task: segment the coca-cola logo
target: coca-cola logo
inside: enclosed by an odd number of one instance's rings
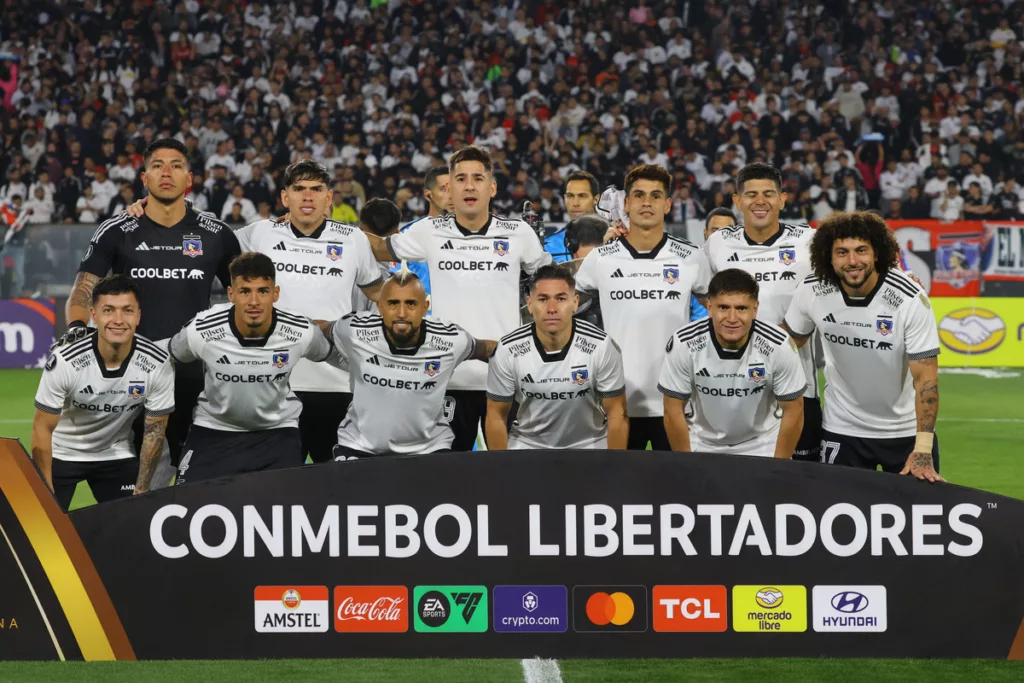
[[[408,589],[404,586],[339,586],[334,589],[335,621],[335,631],[340,632],[407,632],[409,618],[408,605]]]

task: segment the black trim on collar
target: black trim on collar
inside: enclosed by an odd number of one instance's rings
[[[229,328],[236,339],[242,347],[265,347],[268,341],[275,331],[278,323],[278,317],[276,308],[273,309],[271,324],[265,336],[258,338],[247,338],[241,333],[237,327],[235,319],[235,306],[230,307],[230,314],[228,318]]]
[[[304,234],[296,228],[293,224],[289,222],[289,227],[293,235],[294,236],[299,239],[309,239],[316,240],[320,238],[326,227],[327,220],[325,219],[315,231],[308,235]]]
[[[98,347],[98,341],[99,335],[97,333],[93,335],[91,347],[99,368],[103,377],[107,379],[123,377],[129,366],[135,353],[137,346],[137,342],[134,336],[133,337],[130,351],[117,369],[111,370],[107,368],[105,362],[100,353]]]
[[[180,229],[190,231],[194,230],[198,228],[198,214],[186,203],[185,213],[182,219],[178,222],[169,226],[158,223],[151,219],[147,214],[143,214],[138,220],[140,224],[163,229]]]
[[[735,350],[725,349],[721,346],[714,331],[710,318],[708,320],[708,328],[710,331],[710,338],[718,356],[722,360],[734,360],[742,357],[747,349],[754,334],[753,326],[751,326],[747,339],[741,347]]]
[[[742,232],[746,244],[752,246],[772,246],[781,239],[784,232],[785,232],[785,228],[780,224],[778,231],[765,241],[760,243],[753,240],[746,231],[744,228]]]
[[[635,259],[654,259],[665,245],[668,241],[668,233],[664,233],[662,238],[651,251],[643,253],[639,252],[624,238],[620,239],[619,241],[630,255]]]
[[[456,227],[463,236],[485,236],[493,221],[493,215],[488,214],[488,219],[484,226],[478,231],[474,232],[469,230],[460,224],[454,214],[452,217],[454,223]]]
[[[543,362],[559,362],[564,360],[567,356],[571,347],[577,331],[576,319],[573,319],[571,335],[567,343],[560,351],[554,353],[546,352],[537,334],[536,323],[531,324],[530,329],[536,350]]]
[[[425,342],[427,333],[427,328],[425,321],[421,321],[419,334],[416,342],[413,347],[405,348],[400,348],[395,346],[389,336],[388,331],[381,318],[380,326],[382,330],[384,338],[388,346],[391,353],[395,355],[414,356]]]
[[[865,297],[857,299],[851,298],[840,284],[838,288],[843,298],[845,305],[849,307],[865,307],[869,305],[877,293],[885,283],[885,277],[883,273],[878,273],[878,279],[875,286]]]

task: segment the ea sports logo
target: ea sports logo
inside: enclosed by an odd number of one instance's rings
[[[298,608],[302,601],[299,592],[293,589],[287,589],[282,596],[282,603],[285,608],[292,610]]]
[[[998,315],[986,309],[974,308],[961,308],[948,313],[937,326],[940,340],[946,348],[953,352],[968,355],[975,355],[987,353],[999,347],[1006,336],[1006,325]]]
[[[586,615],[594,625],[602,626],[610,624],[618,626],[624,626],[632,620],[635,612],[635,606],[631,597],[623,592],[615,592],[610,594],[603,592],[596,592],[588,599],[586,605]]]
[[[448,620],[451,613],[451,607],[450,602],[446,596],[440,591],[428,591],[421,597],[417,606],[420,620],[427,626],[435,628],[444,625]]]
[[[784,595],[779,589],[771,587],[766,587],[756,592],[755,600],[758,605],[764,608],[773,609],[780,607],[783,603],[784,599]]]

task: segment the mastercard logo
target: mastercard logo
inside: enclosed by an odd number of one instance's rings
[[[586,611],[588,619],[594,624],[600,626],[611,624],[617,626],[624,626],[631,621],[635,613],[635,604],[630,596],[622,592],[607,593],[603,592],[596,592],[587,600]]]

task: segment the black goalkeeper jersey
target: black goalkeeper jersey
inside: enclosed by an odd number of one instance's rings
[[[101,224],[93,237],[78,271],[102,277],[111,272],[127,275],[137,283],[141,291],[141,320],[137,332],[150,339],[161,340],[172,337],[199,312],[209,308],[213,281],[216,276],[226,287],[230,282],[227,265],[240,251],[239,242],[227,224],[210,216],[199,214],[189,207],[184,218],[177,224],[167,227],[155,223],[147,216],[136,218],[126,215],[117,216]]]

